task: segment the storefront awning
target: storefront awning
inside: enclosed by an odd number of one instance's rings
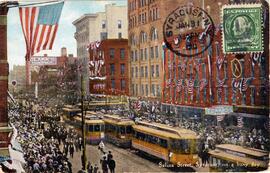
[[[254,114],[240,113],[231,113],[233,114],[229,114],[231,115],[244,117],[251,118],[263,119],[267,119],[268,117],[268,115],[264,115]]]

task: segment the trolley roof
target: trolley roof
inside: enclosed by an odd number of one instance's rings
[[[175,127],[171,127],[161,124],[155,123],[151,123],[140,121],[139,120],[138,124],[133,125],[134,130],[139,131],[143,133],[147,133],[155,136],[159,136],[165,138],[184,139],[196,139],[198,138],[195,132],[187,129],[184,129]]]
[[[63,111],[72,112],[76,111],[80,111],[80,109],[76,108],[62,108]]]
[[[128,118],[121,117],[117,115],[104,114],[103,117],[104,122],[110,123],[110,124],[125,125],[133,125],[134,123],[134,121]]]
[[[86,116],[85,123],[90,124],[104,124],[104,121],[103,120],[98,118],[99,117],[92,116],[94,117],[89,117],[89,118],[88,120]],[[76,116],[74,119],[81,122],[81,117],[80,116]]]

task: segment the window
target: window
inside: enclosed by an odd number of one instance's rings
[[[140,49],[140,60],[143,60],[143,49]]]
[[[115,64],[110,64],[110,74],[113,75],[115,74]]]
[[[145,93],[147,97],[148,95],[148,84],[146,84],[145,87]]]
[[[136,85],[132,84],[132,92],[134,96],[135,94],[135,86]]]
[[[144,95],[144,86],[145,85],[141,84],[141,95]]]
[[[122,37],[122,33],[120,31],[118,34],[118,38],[121,39]]]
[[[144,67],[140,67],[140,73],[141,75],[139,76],[144,77]]]
[[[148,68],[149,67],[145,66],[145,76],[147,79],[148,75]]]
[[[137,61],[138,57],[138,53],[136,49],[135,51],[135,61]]]
[[[138,76],[138,67],[134,68],[136,69],[135,72],[136,70],[135,75],[136,79]]]
[[[152,60],[154,57],[154,48],[152,46],[150,49],[150,56]]]
[[[125,64],[121,64],[120,69],[121,67],[121,75],[124,75],[125,73]]]
[[[126,86],[125,80],[123,79],[121,79],[121,90],[125,90]]]
[[[107,39],[107,32],[101,32],[100,35],[100,39],[103,40]]]
[[[156,77],[159,77],[159,65],[156,65]]]
[[[121,29],[122,28],[122,24],[121,20],[118,20],[118,29]]]
[[[134,67],[132,67],[131,73],[132,79],[134,76]]]
[[[143,43],[147,41],[147,34],[145,32],[141,32],[140,35],[140,42]]]
[[[151,77],[154,77],[154,65],[151,65]]]
[[[155,46],[155,57],[158,58],[159,57],[159,53],[158,46]]]
[[[156,85],[152,84],[151,88],[153,96],[155,96],[155,86]]]
[[[130,55],[131,53],[131,62],[135,61],[134,60],[134,51],[131,51]]]
[[[158,35],[157,30],[156,28],[152,28],[151,31],[151,39],[152,41],[158,39]]]
[[[102,29],[105,29],[106,27],[106,21],[104,20],[102,20]]]
[[[160,85],[158,85],[156,86],[157,92],[157,96],[161,96],[160,87]]]
[[[138,93],[138,84],[136,84],[136,96]]]
[[[110,56],[110,58],[114,58],[115,53],[115,49],[114,48],[110,48],[109,52]]]
[[[147,48],[145,48],[144,52],[145,56],[145,60],[147,60],[148,56],[147,52]]]
[[[111,81],[111,89],[115,89],[115,80],[113,78]]]
[[[126,49],[122,48],[120,50],[120,58],[123,59],[125,58],[125,50]]]

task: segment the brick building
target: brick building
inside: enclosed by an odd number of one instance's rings
[[[254,128],[253,123],[257,121],[257,125],[267,122],[269,110],[269,84],[268,80],[269,74],[269,52],[268,48],[269,42],[269,36],[268,29],[264,29],[264,39],[265,49],[263,53],[234,54],[224,55],[222,49],[222,44],[220,20],[218,18],[215,22],[216,30],[209,48],[198,55],[190,57],[178,56],[164,46],[165,72],[164,76],[162,100],[163,104],[163,110],[167,112],[174,112],[180,120],[182,116],[190,117],[208,115],[215,115],[222,116],[231,115],[237,117],[237,124],[242,123]],[[178,45],[182,52],[192,51],[196,51],[200,52],[202,50],[190,49],[186,49],[186,41],[183,41]],[[212,16],[219,16],[219,12],[215,14],[211,9]],[[266,23],[264,28],[269,28],[268,23]]]
[[[214,23],[219,20],[220,15],[216,15],[220,11],[221,2],[228,2],[224,0],[220,0],[218,4],[216,0],[196,0],[192,1],[184,0],[128,0],[129,39],[130,72],[130,94],[133,96],[151,97],[161,99],[163,74],[162,67],[162,59],[163,25],[165,20],[169,13],[178,7],[178,6],[192,4],[201,8],[205,8],[212,17]]]
[[[89,54],[89,68],[90,80],[89,84],[90,88],[90,94],[98,94],[125,95],[129,95],[129,90],[128,85],[129,85],[128,62],[128,39],[108,39],[100,42],[94,42],[90,43]]]

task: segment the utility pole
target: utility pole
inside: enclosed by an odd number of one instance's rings
[[[81,159],[82,161],[82,170],[85,170],[86,172],[86,164],[87,160],[86,153],[86,149],[85,132],[85,124],[84,107],[84,96],[85,98],[84,82],[83,76],[81,73],[81,117],[82,125],[81,123],[82,129],[81,127],[82,133],[82,137],[83,147]]]

